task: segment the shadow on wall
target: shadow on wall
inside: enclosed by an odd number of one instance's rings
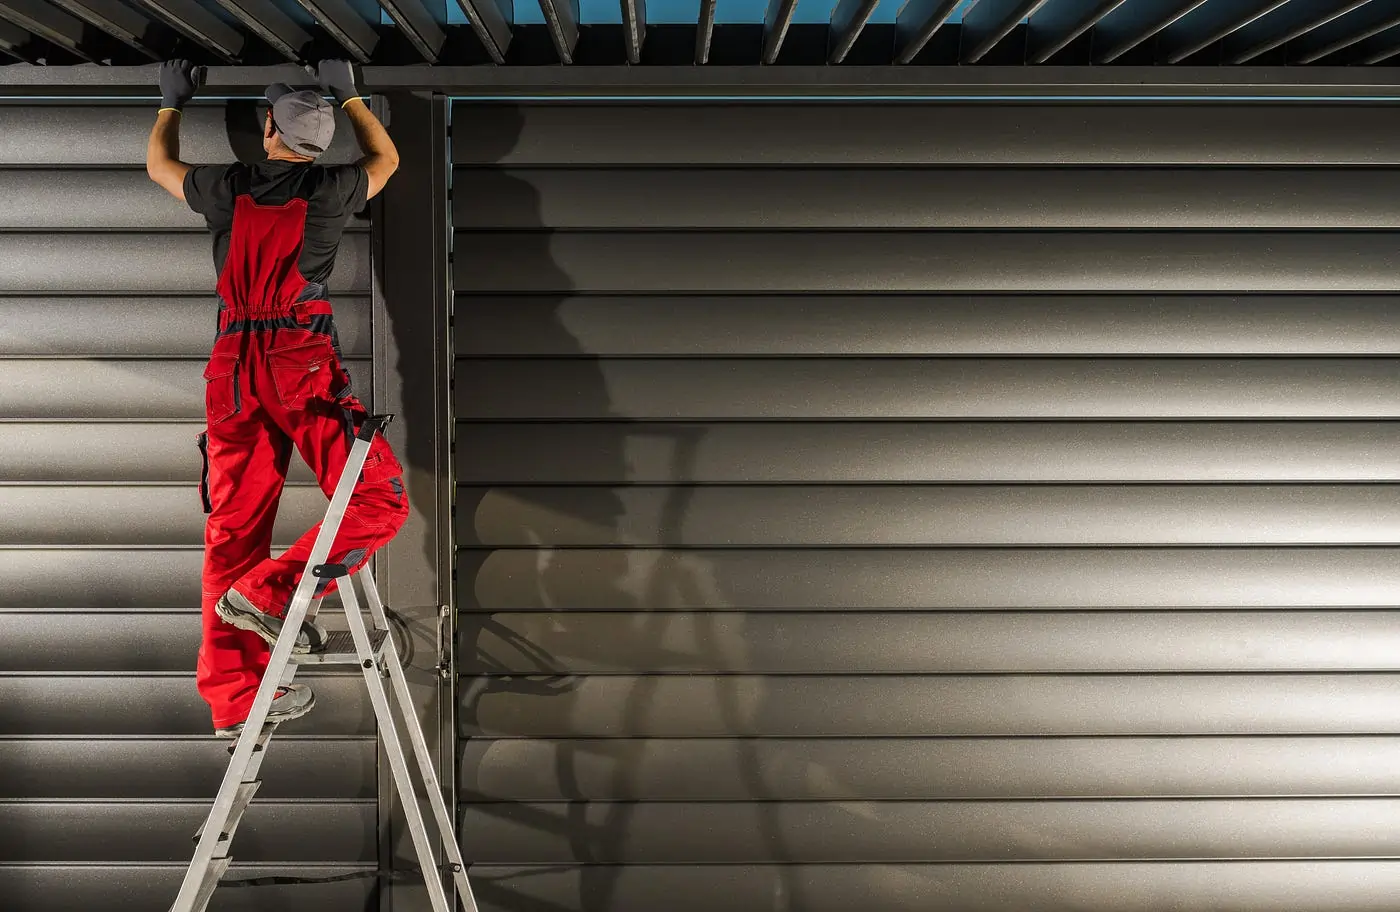
[[[658,524],[656,541],[681,544],[703,427],[630,421],[616,411],[596,352],[590,352],[565,322],[581,291],[554,258],[539,195],[525,171],[508,171],[499,165],[518,141],[525,113],[516,105],[483,105],[457,111],[457,141],[467,144],[456,158],[479,169],[472,180],[473,197],[457,204],[500,207],[520,229],[511,229],[511,276],[520,276],[528,297],[511,288],[473,287],[469,269],[456,290],[457,331],[490,323],[493,313],[510,313],[522,348],[573,364],[571,389],[511,391],[484,389],[491,365],[458,371],[459,400],[478,394],[499,402],[568,402],[570,415],[608,424],[590,453],[557,453],[553,458],[587,463],[587,476],[607,484],[571,487],[563,498],[552,488],[511,487],[508,499],[516,503],[509,540],[533,543],[529,602],[544,612],[565,613],[593,605],[633,615],[619,640],[600,644],[598,658],[617,671],[639,674],[621,706],[608,708],[613,740],[579,744],[561,739],[553,769],[563,795],[571,799],[563,814],[549,814],[471,791],[481,780],[480,769],[462,768],[463,801],[482,801],[474,810],[500,817],[509,830],[542,830],[547,844],[568,843],[567,856],[580,863],[577,910],[607,912],[619,907],[617,862],[625,861],[643,836],[630,834],[638,783],[646,779],[648,732],[667,707],[655,705],[661,679],[654,665],[636,665],[664,652],[675,622],[674,608],[722,609],[728,607],[705,560],[677,551],[636,551],[625,506],[614,487],[628,482],[628,445],[654,445],[660,435],[671,455],[669,495],[659,515],[642,520]],[[527,716],[547,698],[549,719],[569,720],[595,714],[579,704],[583,676],[569,673],[570,662],[494,619],[477,600],[477,575],[490,553],[490,540],[475,554],[463,553],[458,579],[459,655],[487,674],[463,679],[459,698],[464,731],[479,731],[484,702],[511,710],[487,712],[499,732],[501,715]],[[716,675],[714,699],[725,730],[739,737],[750,729],[762,713],[735,678]],[[727,667],[725,638],[703,612],[696,619],[693,666],[718,672]],[[493,907],[518,912],[562,912],[563,908],[477,878],[478,896]],[[733,741],[744,792],[758,800],[770,795],[750,738]],[[572,556],[573,570],[559,570],[557,543],[562,527],[594,529],[589,538],[608,545]],[[774,862],[791,860],[774,810],[755,802],[756,825]],[[471,524],[490,488],[482,488],[475,499],[456,502],[459,546],[477,540]],[[803,908],[800,885],[784,871],[784,908]],[[460,232],[456,242],[457,258],[469,258],[474,232]],[[463,423],[457,432],[457,448],[472,448],[473,425]],[[601,783],[586,771],[611,770]],[[487,461],[509,465],[508,452]],[[502,448],[529,446],[523,438]],[[587,573],[577,573],[579,559],[587,562]],[[520,315],[535,314],[521,330]],[[509,432],[492,439],[511,441]]]

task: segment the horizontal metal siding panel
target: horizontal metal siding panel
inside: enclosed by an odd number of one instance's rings
[[[147,140],[155,117],[151,102],[139,105],[123,104],[40,105],[14,104],[0,105],[0,166],[35,166],[50,169],[72,166],[144,166]],[[192,164],[227,163],[237,159],[256,160],[263,157],[261,139],[265,103],[259,108],[250,100],[213,104],[193,103],[184,108],[180,126],[181,159]],[[328,165],[356,161],[360,155],[348,118],[337,110],[335,139],[319,161]],[[82,137],[102,137],[102,142],[78,141]],[[168,203],[173,208],[182,204],[172,199]]]
[[[0,230],[62,231],[101,228],[108,231],[131,230],[205,230],[205,219],[152,181],[144,169],[0,169]],[[357,218],[352,221],[349,230],[357,231],[368,230],[368,220]]]
[[[205,411],[205,360],[97,359],[0,359],[0,414],[13,419],[56,421],[84,419],[128,421],[204,419]],[[370,363],[362,359],[347,359],[347,367],[354,378],[366,378],[371,374]]]
[[[882,295],[694,296],[690,295],[580,296],[569,294],[542,297],[459,295],[455,313],[457,354],[465,356],[499,357],[523,355],[567,357],[673,355],[689,356],[1074,355],[1379,355],[1400,353],[1400,299],[1393,295],[1337,296],[1304,294],[1231,296],[1067,295]]]
[[[739,229],[1056,229],[1295,229],[1400,228],[1400,211],[1392,202],[1400,193],[1400,173],[1392,170],[1324,169],[1029,169],[1025,168],[759,169],[640,168],[514,169],[457,168],[453,176],[454,225],[472,229]]]
[[[698,801],[980,799],[1099,797],[1375,796],[1400,794],[1400,738],[1266,737],[1261,738],[757,739],[632,739],[580,740],[472,739],[462,745],[459,786],[471,801],[546,801],[567,800]]]
[[[457,541],[463,547],[739,547],[998,546],[1309,545],[1400,544],[1400,485],[1284,485],[1124,485],[782,486],[466,488],[457,493]],[[38,497],[25,496],[36,489],[0,489],[0,517],[6,503],[15,503],[15,518],[0,521],[0,542],[26,528],[44,529]],[[92,511],[122,516],[129,488],[109,496],[108,489],[92,488]],[[55,535],[70,513],[51,518]],[[154,540],[176,536],[140,530]],[[81,515],[84,508],[75,501],[70,515]],[[59,497],[55,513],[65,506]]]
[[[571,549],[556,550],[512,549],[461,553],[458,567],[460,611],[640,610],[650,612],[674,610],[972,609],[1390,607],[1400,603],[1400,563],[1393,548],[1347,548],[989,549],[724,550],[720,551]]]
[[[217,280],[209,236],[199,233],[117,233],[71,232],[67,233],[0,233],[0,294],[68,294],[101,295],[142,293],[207,294]],[[367,233],[346,234],[329,283],[332,293],[368,294],[371,284],[370,245]]]
[[[25,799],[163,800],[186,799],[210,802],[228,765],[227,742],[204,738],[56,738],[34,739],[0,738],[0,795],[7,799]],[[258,802],[283,799],[374,799],[378,748],[373,739],[307,738],[288,734],[275,739],[275,756],[261,768]]]
[[[146,912],[167,908],[178,892],[187,864],[169,865],[0,865],[0,891],[15,908],[30,912],[72,912],[77,909],[100,909],[104,912]],[[218,912],[333,912],[371,908],[376,881],[371,875],[328,883],[271,884],[252,889],[220,889],[209,907]],[[329,878],[372,872],[374,866],[293,864],[272,866],[235,864],[227,880],[268,877]]]
[[[463,616],[457,666],[463,673],[574,674],[642,673],[800,673],[804,674],[1311,671],[1400,671],[1400,611],[1201,612],[867,613],[732,612],[643,614],[639,612],[591,613],[563,611]],[[0,631],[6,630],[5,615],[0,615]]]
[[[1384,858],[1395,855],[1400,844],[1400,801],[1393,799],[1348,799],[1146,800],[1133,801],[931,802],[598,803],[464,805],[460,840],[468,863],[879,863],[1088,860]]]
[[[682,865],[577,866],[573,865],[525,866],[475,865],[471,870],[482,912],[518,912],[529,903],[540,909],[587,909],[599,894],[606,896],[608,912],[709,912],[721,908],[734,912],[845,912],[854,908],[867,912],[1039,912],[1161,912],[1164,908],[1205,909],[1224,912],[1389,912],[1400,884],[1400,861],[1237,862],[1158,862],[866,865],[862,864],[734,866]]]
[[[207,800],[179,803],[121,802],[0,802],[0,852],[7,862],[52,862],[102,860],[110,862],[179,862],[191,855],[191,839],[209,813]],[[246,812],[236,834],[239,859],[251,862],[374,862],[377,848],[377,810],[373,801],[352,803],[300,800],[296,802],[255,801]]]
[[[1227,102],[1190,105],[1074,103],[987,104],[902,102],[895,104],[572,104],[459,104],[454,110],[451,146],[455,163],[480,166],[829,165],[1299,165],[1392,165],[1400,163],[1400,129],[1388,104],[1236,104]]]
[[[457,232],[454,249],[454,281],[459,293],[567,293],[575,290],[622,293],[743,293],[1078,292],[1321,292],[1395,292],[1400,282],[1394,272],[1396,235],[1379,232],[1052,232],[796,232],[538,232]],[[0,256],[9,256],[1,236]]]
[[[6,549],[0,562],[0,609],[42,610],[81,609],[101,611],[170,610],[190,611],[200,603],[202,549],[118,549],[33,547]],[[85,585],[84,581],[101,579],[102,586]]]
[[[196,486],[52,486],[0,485],[0,545],[45,545],[162,546],[179,545],[198,546],[203,543],[205,518]],[[288,545],[322,519],[328,501],[317,486],[287,486],[282,493],[273,533],[275,542]]]
[[[459,683],[461,734],[539,738],[593,737],[885,737],[1059,735],[1400,734],[1400,706],[1394,698],[1394,674],[1174,675],[995,676],[747,676],[743,675],[583,676],[538,680],[469,676]]]
[[[211,735],[210,711],[196,690],[192,663],[188,674],[69,674],[0,674],[0,730],[9,736],[74,735],[115,736]],[[298,680],[311,684],[317,695],[317,708],[305,718],[286,723],[286,734],[367,735],[373,734],[373,718],[361,675],[303,673]]]
[[[641,421],[847,419],[1048,419],[1393,418],[1400,414],[1400,362],[1387,359],[984,359],[748,359],[460,360],[456,366],[456,415],[464,420],[636,420]],[[19,372],[0,363],[0,380]],[[30,379],[31,397],[42,388]],[[9,392],[0,386],[0,407]],[[14,378],[22,389],[26,375]]]
[[[903,483],[1190,482],[1379,482],[1400,480],[1400,425],[1392,422],[1289,422],[1134,422],[718,423],[677,424],[647,423],[462,424],[458,429],[456,480],[468,485],[737,484]],[[18,461],[19,479],[41,473],[37,446],[30,444],[35,460],[19,462],[25,455],[0,452],[0,476]],[[7,430],[13,442],[16,431],[39,426],[13,425]],[[77,477],[98,471],[73,469]]]
[[[0,302],[6,317],[0,328],[0,356],[151,357],[207,357],[216,336],[218,301],[214,296],[46,297],[7,297]],[[335,294],[335,322],[342,350],[347,357],[365,357],[371,354],[369,297]],[[212,261],[206,287],[213,288]]]
[[[6,444],[0,451],[0,478],[13,482],[109,484],[126,483],[180,483],[193,488],[200,480],[202,461],[195,438],[206,428],[202,421],[174,422],[8,422],[3,427]],[[293,455],[287,476],[292,484],[314,482],[314,478],[299,455]]]

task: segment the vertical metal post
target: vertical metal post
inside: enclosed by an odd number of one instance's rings
[[[440,605],[452,605],[453,547],[451,537],[450,387],[448,229],[447,99],[427,92],[405,92],[373,97],[371,107],[384,121],[400,152],[400,168],[372,204],[373,243],[372,325],[376,410],[396,413],[388,438],[405,470],[404,483],[412,512],[400,533],[380,553],[374,570],[386,605],[408,625],[410,644],[405,651],[405,664],[415,711],[435,753],[448,805],[455,809],[456,751],[453,709],[454,681],[438,674],[438,621]],[[401,811],[389,788],[381,752],[381,858],[385,868],[415,857]],[[431,908],[423,886],[403,877],[381,890],[381,910],[417,912]]]

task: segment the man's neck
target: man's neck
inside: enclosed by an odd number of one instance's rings
[[[295,153],[286,152],[279,150],[268,155],[267,161],[282,161],[292,163],[307,163],[314,160],[309,157],[296,155]]]

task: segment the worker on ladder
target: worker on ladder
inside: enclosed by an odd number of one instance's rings
[[[266,89],[270,108],[262,125],[265,162],[191,166],[179,159],[179,130],[183,109],[203,83],[203,68],[177,59],[159,67],[161,106],[148,142],[147,167],[151,179],[204,217],[213,239],[219,306],[217,335],[205,371],[206,431],[197,437],[203,465],[200,492],[206,518],[202,580],[203,639],[198,658],[197,685],[211,712],[216,736],[236,738],[248,716],[289,602],[310,554],[319,523],[280,556],[271,556],[274,519],[294,445],[330,497],[367,411],[355,397],[342,362],[327,288],[344,226],[382,188],[398,166],[396,146],[358,94],[349,62],[325,60],[314,71],[322,90],[336,98],[366,155],[354,165],[320,166],[315,161],[330,146],[335,128],[334,110],[319,92],[275,84]],[[409,510],[401,465],[381,435],[376,435],[329,556],[353,572],[402,527]],[[312,709],[315,694],[304,684],[279,689],[268,716],[269,724],[300,717]],[[309,621],[300,630],[294,653],[324,649],[326,631]],[[321,580],[316,594],[330,590],[334,580]]]

